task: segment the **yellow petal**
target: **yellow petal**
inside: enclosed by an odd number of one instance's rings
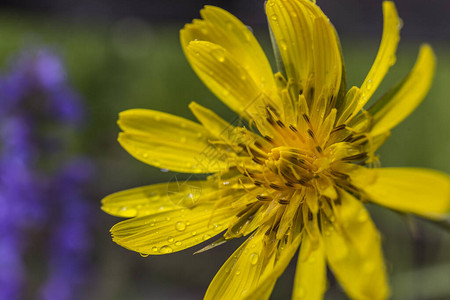
[[[309,237],[306,233],[303,237],[297,264],[294,285],[293,295],[292,300],[299,300],[303,299],[314,300],[322,300],[326,289],[326,266],[324,245],[322,239],[319,239],[314,248]]]
[[[293,240],[286,244],[281,241],[276,240],[268,242],[266,234],[268,227],[262,227],[257,230],[227,261],[221,268],[214,278],[209,287],[204,299],[212,299],[216,300],[223,299],[268,299],[275,283],[277,278],[282,274],[297,249],[300,242],[300,235],[296,236]],[[279,247],[277,243],[281,243]]]
[[[324,17],[319,17],[314,20],[314,25],[313,30],[314,34],[313,39],[314,73],[315,85],[314,83],[315,95],[311,110],[311,120],[319,123],[315,124],[316,128],[318,124],[322,124],[324,117],[328,114],[336,99],[340,88],[342,73],[342,64],[340,50],[337,44],[337,39],[335,31],[329,20]]]
[[[241,65],[238,58],[234,57],[224,48],[219,45],[204,41],[191,41],[186,48],[186,54],[193,68],[197,74],[213,93],[232,109],[240,115],[248,119],[252,119],[257,121],[265,115],[266,106],[269,106],[282,113],[282,107],[279,106],[275,96],[269,97],[266,90],[262,89],[262,86],[250,76],[248,70]]]
[[[408,76],[396,87],[374,105],[369,111],[373,118],[374,125],[370,133],[375,136],[384,133],[394,127],[410,114],[421,102],[425,97],[431,87],[435,66],[435,59],[433,51],[429,45],[424,45],[421,48],[416,64]]]
[[[275,88],[275,83],[270,65],[261,47],[252,33],[243,23],[231,14],[220,8],[212,6],[206,6],[201,11],[202,20],[195,20],[190,24],[186,24],[184,28],[180,32],[180,38],[182,47],[192,65],[191,57],[187,53],[187,48],[190,42],[195,40],[206,41],[219,45],[223,48],[233,57],[239,60],[241,66],[247,70],[249,75],[258,86],[264,86],[266,90],[271,90]],[[193,69],[197,72],[197,68]]]
[[[361,95],[356,99],[357,103],[356,107],[352,116],[355,116],[363,107],[371,97],[383,79],[390,67],[395,63],[397,46],[400,38],[400,33],[401,21],[398,16],[394,2],[390,1],[383,1],[383,10],[384,20],[383,33],[381,43],[376,58],[369,72],[360,89]]]
[[[340,196],[341,204],[336,207],[336,219],[340,222],[339,226],[331,223],[322,219],[322,230],[327,260],[334,274],[346,292],[352,299],[369,300],[379,300],[386,299],[389,295],[389,290],[379,234],[362,203],[346,192],[340,189]]]
[[[209,143],[209,141],[212,137],[208,131],[202,126],[189,120],[183,118],[160,112],[142,109],[135,109],[122,112],[119,116],[118,124],[124,132],[119,134],[119,142],[129,153],[137,159],[153,166],[179,172],[200,173],[209,173],[219,171],[227,168],[227,161],[225,153],[218,147]]]
[[[305,0],[293,1],[268,0],[266,4],[266,11],[270,25],[277,42],[285,68],[288,81],[297,85],[297,91],[309,89],[308,80],[312,74],[316,72],[316,88],[320,89],[317,93],[316,98],[320,96],[322,88],[326,86],[333,88],[337,96],[341,80],[342,70],[340,49],[335,31],[328,19],[316,5],[310,1]]]
[[[448,175],[433,170],[410,168],[381,168],[377,169],[377,179],[373,184],[369,185],[361,186],[371,201],[392,209],[415,214],[434,219],[444,218],[446,214],[450,213],[450,180]]]
[[[211,110],[204,107],[195,102],[191,102],[189,107],[195,116],[202,125],[213,135],[221,138],[226,140],[230,140],[231,134],[234,130],[234,126],[224,120]]]
[[[175,176],[175,180],[168,183],[164,183],[134,188],[114,193],[102,199],[102,210],[112,215],[125,218],[140,216],[145,216],[178,209],[181,207],[189,208],[194,206],[201,202],[206,202],[214,198],[215,201],[218,196],[225,197],[227,190],[218,191],[217,186],[214,182],[204,181],[191,181],[177,180]]]
[[[190,209],[189,208],[179,207],[174,210],[158,213],[146,216],[133,218],[119,223],[112,227],[111,231],[114,241],[125,248],[144,254],[157,255],[179,251],[203,242],[218,234],[225,229],[233,216],[237,212],[235,208],[227,207],[223,207],[214,209],[214,203],[202,203]]]

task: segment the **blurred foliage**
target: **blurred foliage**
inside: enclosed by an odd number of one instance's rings
[[[88,107],[89,119],[82,132],[83,139],[73,145],[97,161],[100,167],[99,182],[93,184],[92,201],[100,206],[100,199],[107,194],[127,188],[170,180],[175,174],[144,165],[127,154],[116,141],[118,130],[116,123],[118,113],[129,108],[146,108],[164,111],[194,119],[186,106],[193,100],[217,111],[227,120],[234,120],[234,115],[210,93],[195,75],[185,59],[178,42],[178,30],[183,24],[154,27],[136,19],[123,20],[115,24],[107,24],[91,22],[83,24],[32,16],[2,14],[0,18],[0,60],[5,67],[7,58],[24,48],[45,44],[55,48],[66,60],[71,81],[80,92]],[[191,256],[204,245],[180,253],[163,256],[142,258],[137,254],[121,248],[110,241],[108,229],[118,220],[102,213],[99,208],[93,269],[94,275],[85,299],[200,299],[217,270],[241,241],[234,241],[206,253]],[[450,235],[438,228],[417,219],[406,218],[381,208],[370,206],[374,218],[382,233],[387,261],[392,278],[394,299],[449,299],[448,275],[450,271]],[[432,91],[416,112],[394,130],[391,137],[379,152],[382,166],[411,166],[432,168],[450,173],[450,123],[447,117],[450,110],[448,78],[450,78],[450,46],[443,44],[434,45],[438,59],[437,72]],[[378,49],[378,39],[353,39],[344,37],[342,41],[350,86],[361,84],[372,63]],[[396,65],[389,74],[374,98],[379,97],[405,75],[413,65],[419,46],[419,42],[401,41]],[[288,299],[291,292],[295,264],[291,264],[276,286],[272,299]],[[335,281],[330,277],[330,288],[327,294],[328,299],[346,299]],[[270,49],[267,32],[256,32],[268,54]]]

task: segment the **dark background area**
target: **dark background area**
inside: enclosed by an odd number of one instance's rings
[[[188,22],[194,17],[198,16],[199,9],[204,5],[212,5],[219,6],[229,11],[252,26],[259,27],[265,27],[266,23],[264,15],[263,0],[233,0],[225,1],[179,0],[157,1],[134,0],[130,1],[124,0],[110,0],[92,1],[86,0],[76,1],[62,0],[64,1],[46,0],[31,1],[20,0],[16,1],[1,1],[0,9],[8,10],[14,13],[24,13],[43,14],[71,20],[78,22],[82,22],[86,20],[106,22],[113,22],[125,17],[135,17],[144,19],[149,22],[162,24],[170,22]],[[425,36],[429,39],[449,38],[450,34],[450,1],[440,0],[396,0],[395,4],[401,13],[401,17],[408,26],[407,32],[412,39]],[[378,28],[377,24],[382,24],[381,13],[381,0],[368,1],[354,0],[339,1],[331,0],[318,0],[318,5],[325,11],[336,27],[347,35],[365,35],[373,33]]]

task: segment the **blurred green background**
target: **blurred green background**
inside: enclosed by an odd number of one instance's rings
[[[194,119],[187,107],[192,100],[216,111],[227,120],[234,120],[234,115],[212,95],[191,70],[179,46],[178,33],[184,21],[177,21],[152,23],[149,18],[125,17],[112,21],[93,18],[82,20],[14,10],[0,11],[0,60],[4,66],[11,55],[27,47],[49,46],[62,53],[72,83],[82,96],[88,111],[88,119],[80,134],[82,138],[74,143],[74,147],[93,158],[99,166],[98,179],[93,185],[91,201],[97,205],[95,235],[95,250],[92,254],[92,276],[84,293],[83,299],[201,299],[209,283],[220,266],[242,241],[234,241],[208,252],[196,255],[191,254],[203,246],[168,255],[143,258],[139,254],[123,249],[111,241],[108,229],[119,220],[100,211],[100,199],[113,192],[142,185],[168,181],[175,175],[140,163],[125,152],[116,141],[118,130],[116,123],[118,113],[129,108],[145,108],[163,111]],[[405,75],[414,63],[421,41],[429,41],[435,50],[438,61],[434,84],[427,98],[413,114],[392,132],[392,136],[379,151],[382,166],[410,166],[431,168],[450,173],[450,128],[449,115],[450,45],[446,39],[435,35],[430,41],[422,32],[419,37],[407,29],[411,24],[405,23],[406,38],[401,41],[397,56],[397,63],[391,70],[374,98],[379,97]],[[435,226],[417,219],[406,218],[381,208],[370,206],[371,212],[382,234],[386,258],[393,288],[393,299],[450,299],[450,234]],[[348,36],[339,26],[347,21],[341,18],[334,22],[341,37],[348,77],[349,86],[361,84],[375,57],[381,35],[381,4],[376,14],[379,19],[368,35],[352,32]],[[279,279],[271,299],[289,299],[291,291],[295,264],[291,264],[285,274]],[[272,60],[267,31],[256,22],[255,33]],[[331,277],[326,299],[347,299],[336,283]],[[30,282],[38,283],[41,275],[35,272],[30,264]],[[340,11],[333,10],[329,16],[338,18]]]

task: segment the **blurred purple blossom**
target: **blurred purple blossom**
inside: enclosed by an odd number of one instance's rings
[[[91,239],[90,232],[93,209],[86,200],[86,187],[95,174],[92,162],[86,158],[70,155],[67,151],[67,147],[53,147],[54,139],[60,145],[69,144],[66,135],[51,136],[45,131],[40,131],[40,126],[64,127],[66,131],[74,131],[83,121],[83,106],[77,93],[68,83],[65,69],[61,58],[49,49],[39,49],[22,53],[13,59],[8,71],[0,76],[0,149],[0,299],[23,299],[22,293],[27,283],[27,270],[23,261],[26,253],[32,250],[27,243],[31,236],[37,233],[45,237],[43,244],[48,250],[43,258],[47,263],[47,275],[40,289],[39,297],[45,299],[78,299],[80,289],[86,281],[88,270]],[[50,166],[41,166],[51,160]]]

